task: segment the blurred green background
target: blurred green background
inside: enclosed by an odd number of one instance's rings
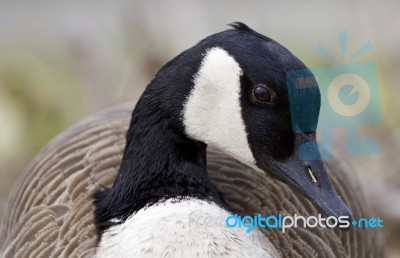
[[[381,124],[366,129],[383,144],[381,154],[374,156],[348,156],[379,216],[385,219],[384,231],[391,257],[400,257],[400,172],[400,161],[398,157],[400,142],[399,114],[400,106],[400,71],[400,3],[396,0],[374,1],[337,1],[330,3],[326,1],[175,1],[9,1],[1,0],[0,6],[0,211],[2,211],[13,182],[21,171],[41,148],[56,135],[80,120],[99,110],[122,102],[136,100],[152,77],[164,63],[208,35],[226,29],[226,24],[235,21],[242,21],[258,31],[273,38],[287,47],[311,68],[336,64],[314,50],[319,42],[336,56],[340,56],[338,31],[349,31],[347,52],[351,55],[369,39],[374,47],[356,61],[376,61],[383,116]],[[345,141],[345,131],[338,130],[335,134],[335,148],[342,149]]]

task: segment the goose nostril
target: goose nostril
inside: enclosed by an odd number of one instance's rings
[[[312,167],[307,166],[307,168],[309,175],[310,176],[313,183],[316,184],[318,183],[318,181],[311,168]]]

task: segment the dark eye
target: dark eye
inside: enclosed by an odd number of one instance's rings
[[[253,89],[253,95],[256,100],[265,103],[272,103],[273,96],[273,92],[265,85],[261,84],[260,85],[256,85]]]

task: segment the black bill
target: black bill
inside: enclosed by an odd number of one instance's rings
[[[296,135],[295,150],[293,156],[289,159],[285,161],[273,161],[276,176],[289,185],[301,193],[313,203],[327,216],[333,216],[338,218],[341,216],[348,216],[349,221],[352,220],[350,210],[336,192],[331,183],[324,165],[321,159],[320,153],[315,140],[315,133],[309,134],[300,133]]]

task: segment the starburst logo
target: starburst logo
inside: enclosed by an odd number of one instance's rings
[[[326,48],[322,44],[318,43],[315,50],[331,61],[334,65],[330,66],[313,68],[306,71],[292,71],[287,73],[287,80],[289,91],[289,97],[293,127],[303,124],[296,132],[305,132],[317,128],[317,121],[310,121],[309,117],[316,108],[311,104],[300,107],[296,102],[297,96],[307,94],[312,102],[312,96],[317,96],[318,86],[321,93],[321,103],[320,118],[318,124],[318,130],[321,134],[322,139],[319,145],[323,145],[322,159],[332,159],[332,137],[334,129],[343,128],[347,129],[347,144],[346,148],[349,155],[371,155],[380,153],[380,143],[375,139],[359,135],[358,131],[362,126],[380,123],[382,117],[375,61],[356,62],[356,60],[372,48],[372,44],[369,40],[347,59],[347,46],[348,32],[340,31],[339,36],[340,58],[336,57]],[[316,157],[303,156],[300,148],[300,159],[316,159]],[[308,143],[301,147],[309,149],[314,143]]]

